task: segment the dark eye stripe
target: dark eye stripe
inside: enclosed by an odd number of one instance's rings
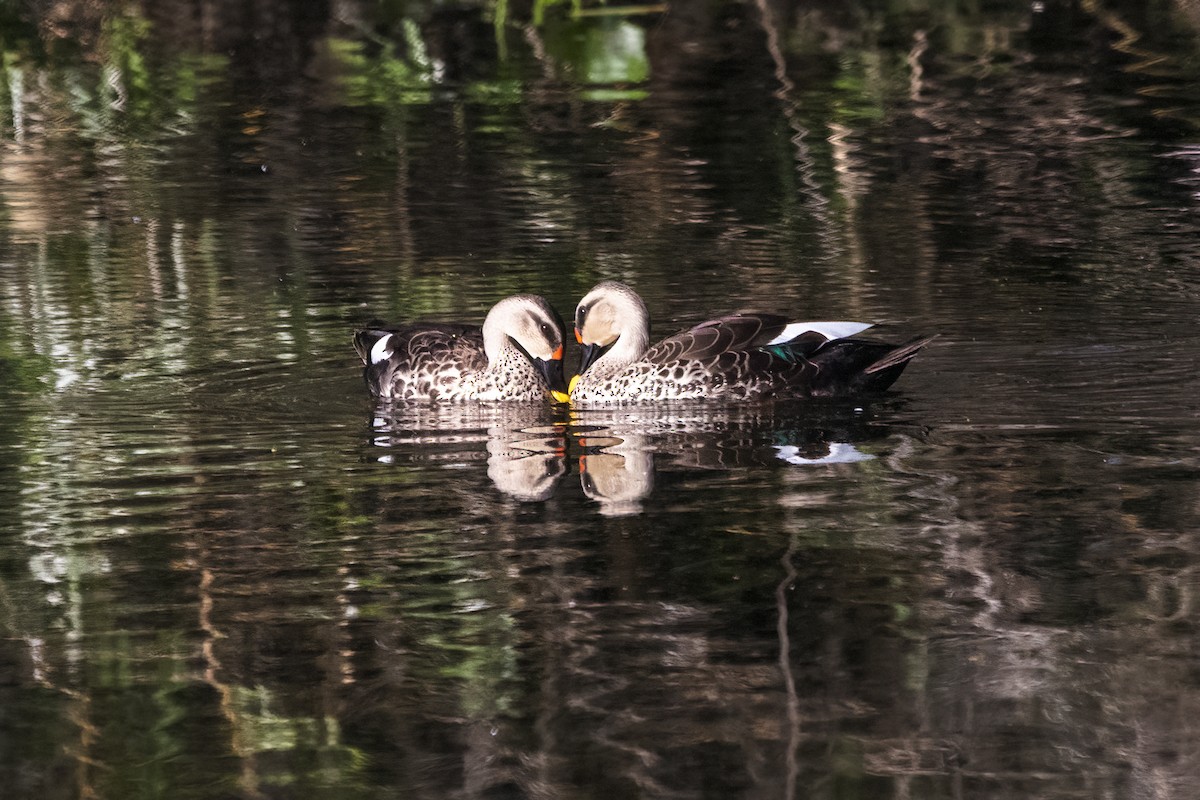
[[[555,322],[542,316],[535,314],[531,314],[530,318],[540,331],[549,339],[554,340],[557,328]]]

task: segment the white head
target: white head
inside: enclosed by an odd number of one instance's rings
[[[498,302],[489,312],[483,324],[484,349],[489,362],[495,362],[510,342],[515,343],[542,373],[550,387],[557,391],[565,391],[565,383],[562,376],[562,366],[564,327],[560,317],[543,297],[532,295],[514,295]]]
[[[575,316],[575,336],[585,350],[580,369],[581,373],[603,354],[604,349],[611,347],[615,359],[627,364],[637,359],[649,346],[649,320],[646,306],[637,293],[624,284],[612,281],[605,281],[596,285],[577,305]]]

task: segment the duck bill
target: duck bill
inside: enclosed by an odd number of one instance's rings
[[[579,373],[582,374],[609,349],[609,346],[594,344],[587,344],[581,343],[580,349],[581,351]]]
[[[545,380],[555,400],[561,402],[566,402],[568,398],[568,385],[565,377],[562,357],[563,353],[561,346],[548,359],[532,358],[533,363]]]

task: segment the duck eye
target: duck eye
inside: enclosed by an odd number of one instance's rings
[[[543,334],[544,334],[548,337],[550,336],[552,328],[548,323],[541,323],[540,328]]]

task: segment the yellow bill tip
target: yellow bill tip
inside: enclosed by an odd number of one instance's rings
[[[553,398],[556,402],[567,403],[571,400],[569,394],[557,391],[552,390],[551,394]]]
[[[573,394],[574,391],[579,381],[581,376],[577,374],[571,377],[568,388],[568,394]]]

